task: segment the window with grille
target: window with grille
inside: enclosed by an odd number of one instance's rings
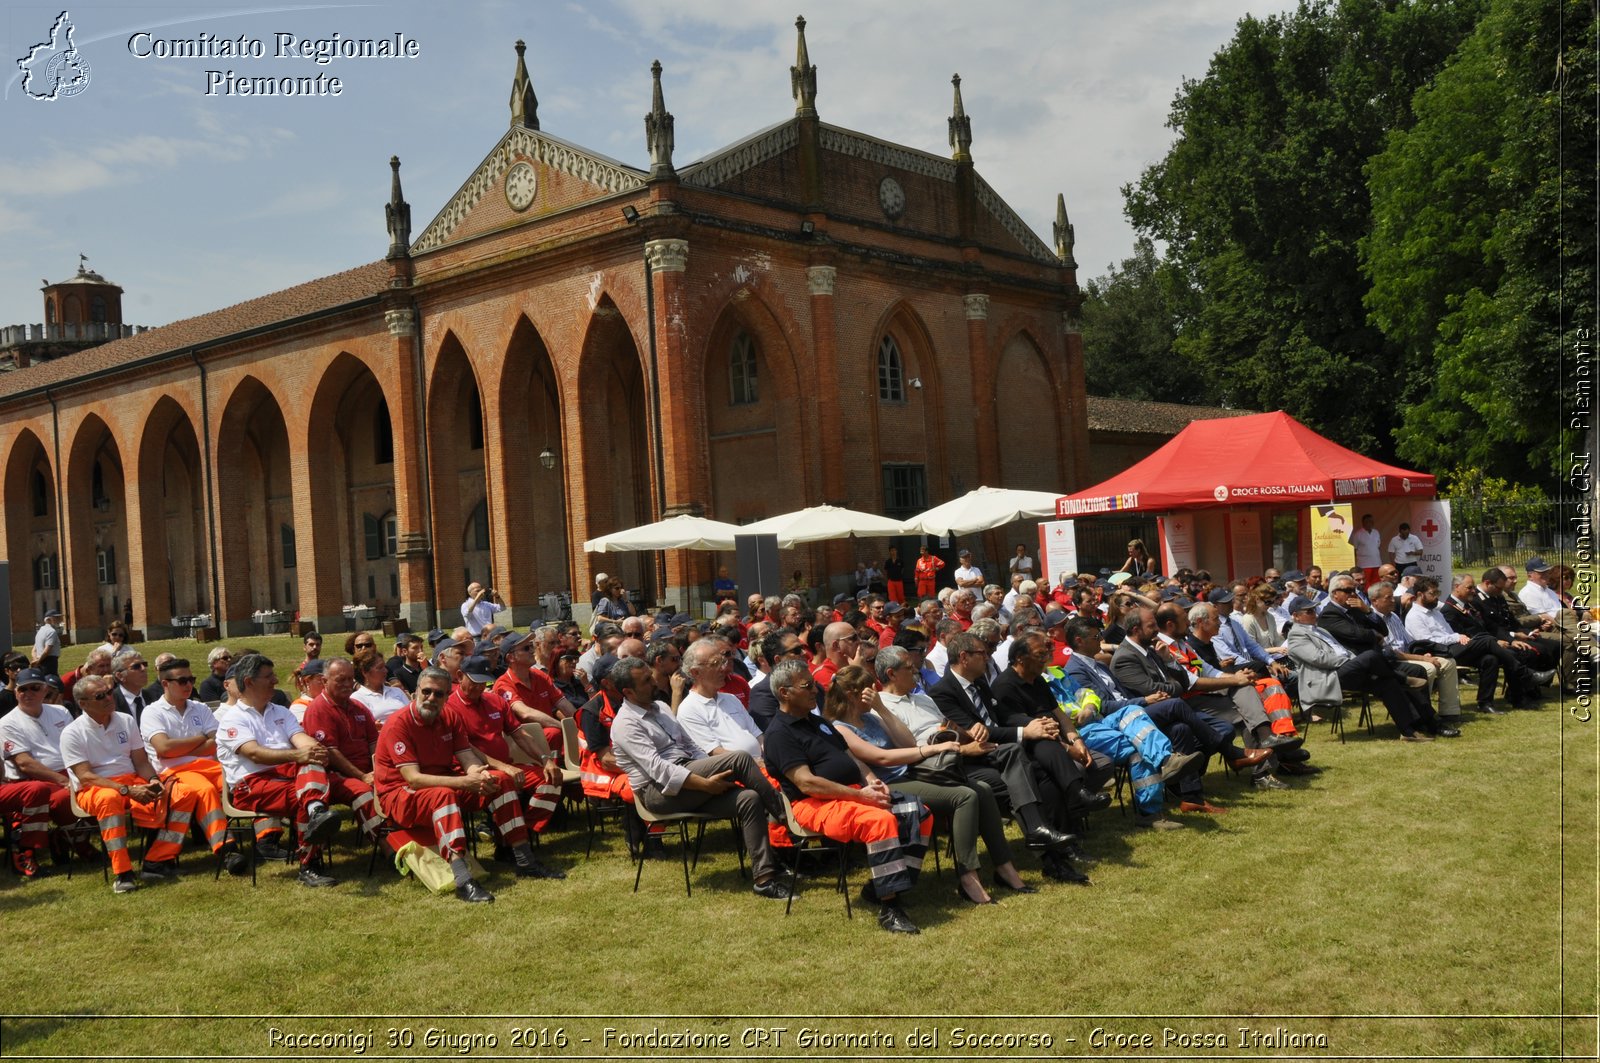
[[[895,340],[890,336],[885,336],[879,346],[877,363],[878,381],[878,396],[880,401],[895,402],[905,402],[903,361]]]
[[[489,549],[489,526],[486,501],[478,503],[471,513],[467,527],[464,548],[469,551],[485,551]]]
[[[926,466],[919,464],[884,464],[883,469],[884,514],[890,518],[901,519],[912,517],[926,509]]]
[[[282,560],[282,567],[286,569],[293,568],[297,566],[295,535],[293,527],[288,524],[282,524],[280,528],[280,533]]]
[[[105,585],[117,583],[115,552],[115,546],[108,546],[96,551],[96,560],[98,583]]]
[[[757,366],[757,355],[755,343],[747,333],[741,331],[733,339],[730,351],[730,405],[753,404],[758,401]]]

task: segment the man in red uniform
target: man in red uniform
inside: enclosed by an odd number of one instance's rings
[[[529,731],[542,758],[560,754],[561,746],[560,718],[576,715],[577,709],[564,696],[547,671],[535,667],[540,640],[533,631],[525,636],[509,636],[503,648],[508,669],[493,684],[492,692],[505,701],[518,722],[537,725]],[[557,644],[554,639],[546,639],[543,645],[553,650]]]
[[[307,707],[302,727],[314,740],[328,748],[329,801],[350,805],[364,834],[371,840],[383,821],[383,814],[373,789],[374,775],[371,756],[380,729],[369,709],[351,697],[356,685],[353,666],[349,660],[337,656],[325,663],[325,688]]]
[[[504,699],[487,688],[491,680],[486,659],[476,655],[463,661],[460,679],[447,705],[474,748],[489,766],[507,775],[516,790],[526,794],[528,802],[526,820],[519,811],[515,821],[536,833],[542,831],[548,824],[560,800],[563,780],[554,753],[540,750],[534,734],[538,727],[521,723]],[[525,865],[519,858],[519,873],[527,877],[564,878],[566,873],[536,861],[530,854]],[[512,764],[511,743],[515,743],[524,756],[539,763]]]
[[[412,705],[389,716],[380,734],[373,761],[376,784],[391,825],[434,847],[451,866],[458,898],[471,903],[493,902],[494,896],[474,879],[466,859],[466,816],[487,807],[503,840],[513,849],[519,877],[530,875],[533,861],[514,778],[488,765],[482,755],[472,748],[465,725],[446,704],[450,694],[450,673],[431,666],[420,672]]]
[[[939,571],[945,567],[945,562],[931,552],[926,543],[920,547],[920,553],[914,565],[917,598],[923,599],[936,597],[936,581]]]

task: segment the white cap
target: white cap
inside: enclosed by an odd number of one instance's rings
[[[595,583],[597,587],[602,586],[609,580],[609,576],[604,573],[598,573],[595,578]]]

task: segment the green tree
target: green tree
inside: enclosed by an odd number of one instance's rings
[[[1088,390],[1093,394],[1133,399],[1181,402],[1209,401],[1211,391],[1205,376],[1174,353],[1174,341],[1178,332],[1177,299],[1172,289],[1173,278],[1165,271],[1149,238],[1138,238],[1134,254],[1104,276],[1088,281],[1081,313]]]
[[[1382,455],[1394,452],[1390,434],[1399,350],[1367,317],[1357,249],[1371,222],[1364,164],[1383,147],[1388,131],[1411,124],[1410,100],[1470,30],[1481,3],[1444,0],[1344,0],[1338,4],[1304,2],[1292,15],[1241,19],[1232,40],[1213,58],[1205,78],[1183,82],[1167,124],[1178,134],[1167,155],[1124,190],[1127,213],[1139,232],[1165,244],[1176,291],[1185,293],[1175,351],[1210,380],[1210,399],[1238,406],[1285,410],[1348,446]]]
[[[1362,246],[1363,267],[1372,281],[1366,301],[1372,320],[1403,353],[1408,400],[1397,435],[1402,457],[1432,468],[1461,463],[1516,480],[1556,481],[1572,441],[1564,438],[1561,366],[1581,327],[1594,325],[1596,15],[1591,4],[1577,0],[1493,0],[1492,7],[1433,82],[1414,97],[1415,126],[1390,133],[1386,149],[1369,163],[1374,227]]]

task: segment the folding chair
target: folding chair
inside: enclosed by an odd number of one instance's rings
[[[265,819],[275,819],[275,815],[236,808],[231,801],[231,787],[224,783],[221,794],[221,807],[226,820],[227,834],[231,841],[237,830],[244,829],[248,838],[248,851],[244,854],[249,864],[252,887],[257,886],[257,838],[255,828],[257,821]],[[218,880],[223,869],[223,862],[231,846],[226,845],[217,853],[214,881]],[[240,847],[235,845],[233,850],[238,851]],[[294,850],[291,844],[289,851]]]
[[[98,822],[96,818],[81,807],[76,800],[76,791],[69,793],[70,809],[82,824],[85,820],[92,828],[90,832],[91,845],[98,840],[102,861],[103,882],[109,882],[109,855],[106,850],[104,840],[98,828]],[[158,828],[143,827],[133,823],[130,815],[130,827],[136,827],[141,833],[142,846],[138,854],[137,862],[142,863],[152,840]],[[161,804],[165,804],[168,796],[164,791]],[[69,881],[71,876],[69,858]]]
[[[789,797],[780,791],[785,817],[785,825],[795,842],[793,858],[789,870],[789,896],[785,908],[786,916],[790,914],[797,887],[800,856],[810,842],[817,841],[817,848],[824,850],[831,848],[837,854],[839,871],[836,888],[844,897],[847,919],[854,919],[847,883],[848,861],[848,844],[834,842],[825,835],[805,828],[796,821]]]
[[[582,789],[582,768],[578,753],[579,737],[577,721],[571,717],[560,720],[563,739],[563,754],[562,769],[565,780],[578,786],[583,803],[587,833],[585,858],[590,859],[598,825],[600,835],[604,835],[606,818],[614,817],[621,823],[628,807],[620,800],[594,798]]]
[[[659,823],[678,826],[686,896],[692,896],[690,876],[691,866],[689,847],[688,824],[693,822],[698,824],[694,848],[693,866],[697,867],[700,848],[707,824],[727,817],[711,813],[693,812],[656,813],[649,810],[635,795],[635,807],[644,824]],[[745,854],[742,835],[739,831],[737,821],[733,821],[741,877],[745,877]],[[646,858],[642,844],[634,857],[637,865],[634,892],[638,891]]]

